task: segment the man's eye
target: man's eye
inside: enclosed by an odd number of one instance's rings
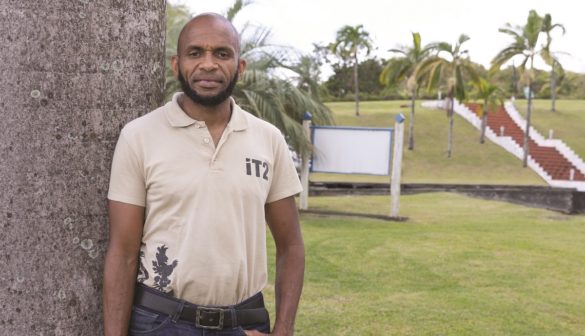
[[[199,51],[191,51],[189,54],[189,56],[193,57],[197,57],[201,55],[201,52]]]
[[[219,51],[218,53],[217,51],[217,56],[221,58],[228,58],[230,56],[229,52],[225,51]]]

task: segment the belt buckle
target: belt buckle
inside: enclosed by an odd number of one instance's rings
[[[224,309],[218,308],[207,307],[203,308],[196,308],[196,317],[195,326],[199,328],[210,329],[218,330],[223,329],[224,317]],[[213,325],[205,324],[207,320],[207,322],[213,322],[213,317],[206,317],[208,316],[212,316],[217,314],[217,325]]]

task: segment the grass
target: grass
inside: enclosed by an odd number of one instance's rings
[[[405,223],[338,217],[301,216],[307,254],[307,265],[303,297],[296,324],[296,335],[585,335],[585,270],[582,265],[585,258],[585,216],[567,216],[544,210],[528,208],[499,202],[480,200],[447,193],[402,196],[401,214],[410,217]],[[382,196],[311,197],[311,208],[377,213],[387,213],[389,198]],[[265,292],[274,317],[273,287],[269,286]],[[274,259],[271,260],[269,283],[273,283]],[[274,247],[269,239],[269,254],[274,255]]]
[[[461,118],[455,116],[453,155],[449,160],[446,156],[447,134],[447,119],[444,111],[422,108],[418,103],[415,118],[415,151],[404,150],[403,183],[442,183],[487,184],[544,185],[544,181],[529,169],[522,168],[521,161],[489,141],[483,145],[479,144],[479,131]],[[582,128],[585,123],[585,102],[560,100],[557,105],[560,112],[554,114],[543,110],[551,105],[549,101],[536,101],[534,119],[534,124],[544,135],[548,134],[547,124],[555,129],[555,136],[562,139],[581,156],[585,158],[585,143]],[[361,103],[361,117],[354,116],[354,106],[352,102],[327,103],[334,115],[337,125],[384,127],[392,127],[394,123],[393,118],[397,113],[404,113],[407,118],[405,130],[409,127],[409,109],[400,106],[409,103],[406,101],[378,101]],[[388,182],[388,176],[352,175],[313,173],[310,180],[320,181]],[[523,101],[518,101],[518,109],[524,112]]]
[[[385,222],[380,220],[303,215],[301,219],[307,252],[306,282],[296,324],[296,335],[490,335],[585,335],[585,243],[585,215],[572,216],[500,202],[475,199],[451,193],[402,195],[400,215],[410,217],[408,222]],[[534,173],[521,167],[520,161],[491,143],[478,144],[478,131],[456,116],[453,159],[446,159],[447,120],[443,111],[416,108],[415,151],[405,151],[403,182],[515,184],[544,184]],[[585,104],[581,101],[559,101],[557,114],[548,112],[550,101],[536,101],[533,123],[545,136],[550,128],[580,155],[585,156],[582,127],[585,123]],[[353,103],[329,103],[338,125],[388,127],[393,125],[393,116],[400,112],[408,114],[408,108],[399,107],[407,101],[394,102],[363,102],[361,118],[353,116]],[[382,214],[389,214],[389,196],[311,197],[310,209]],[[388,182],[388,177],[360,175],[311,174],[311,180]],[[274,287],[269,285],[265,292],[271,313],[274,318]],[[270,284],[274,281],[274,257],[270,261]],[[269,254],[274,256],[274,245],[269,238]],[[526,106],[519,100],[518,109],[522,112]]]

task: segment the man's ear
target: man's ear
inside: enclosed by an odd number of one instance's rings
[[[240,59],[239,62],[238,67],[238,71],[240,78],[242,75],[245,71],[247,63],[245,59]]]
[[[171,58],[171,68],[173,72],[175,79],[179,80],[178,79],[179,71],[179,64],[178,66],[179,56],[177,55],[173,55]]]

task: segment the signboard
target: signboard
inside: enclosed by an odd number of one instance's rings
[[[312,128],[313,157],[311,171],[316,172],[357,174],[390,175],[390,166],[393,128],[332,127],[317,126]]]

